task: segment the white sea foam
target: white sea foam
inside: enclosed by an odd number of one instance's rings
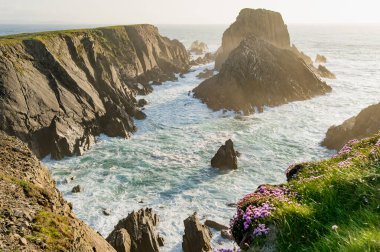
[[[198,100],[188,96],[188,92],[202,82],[195,76],[204,69],[212,67],[212,64],[197,67],[178,81],[168,82],[161,86],[155,86],[152,94],[142,97],[149,102],[144,111],[148,116],[146,120],[137,122],[138,132],[129,139],[109,138],[105,136],[100,136],[96,145],[82,157],[67,158],[62,161],[54,161],[44,160],[58,182],[69,176],[77,176],[73,183],[58,185],[67,200],[73,203],[74,209],[78,216],[104,235],[108,234],[119,219],[126,217],[129,212],[145,207],[152,207],[159,213],[161,221],[159,228],[165,238],[166,244],[163,251],[181,251],[181,246],[183,231],[183,220],[196,210],[204,221],[207,217],[227,225],[235,210],[226,206],[230,203],[235,202],[245,194],[253,191],[261,183],[280,183],[285,181],[284,171],[289,163],[322,158],[333,153],[319,146],[327,129],[358,113],[362,108],[379,101],[380,73],[380,33],[363,31],[357,34],[338,30],[331,31],[317,28],[290,27],[293,40],[297,47],[313,57],[319,52],[328,58],[327,66],[339,79],[326,81],[334,88],[332,93],[306,101],[296,102],[274,108],[265,108],[265,113],[237,117],[231,112],[213,112]],[[242,156],[239,160],[239,170],[225,173],[209,167],[210,160],[222,143],[231,137]],[[223,28],[213,30],[208,27],[209,33],[196,32],[196,27],[189,30],[170,27],[159,30],[170,37],[179,37],[189,43],[196,39],[204,41],[212,48],[218,48]],[[72,194],[71,188],[79,183],[84,189],[84,193]],[[105,216],[101,213],[103,208],[111,209],[111,216]],[[215,235],[213,241],[215,245],[220,246],[220,236]]]

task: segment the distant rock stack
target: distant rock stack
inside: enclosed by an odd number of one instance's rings
[[[312,60],[306,55],[299,51],[295,46],[290,47],[289,34],[280,13],[264,10],[243,9],[234,23],[224,33],[221,47],[217,53],[216,68],[220,70],[218,74],[206,80],[193,90],[195,97],[200,99],[210,108],[214,110],[226,109],[249,114],[263,111],[264,106],[277,106],[294,101],[305,100],[332,91],[330,87],[317,76],[319,70],[312,67]],[[327,75],[326,71],[322,72]]]
[[[286,49],[290,48],[290,37],[286,26],[280,13],[262,9],[250,9],[246,8],[241,10],[235,22],[224,32],[222,40],[222,45],[218,50],[215,65],[215,69],[220,69],[222,65],[226,60],[231,52],[238,47],[242,40],[249,35],[253,35],[258,38],[267,41],[280,48]]]
[[[327,147],[331,149],[339,150],[349,141],[353,139],[357,139],[359,140],[370,136],[380,131],[380,103],[372,105],[364,109],[356,116],[348,119],[338,126],[334,126],[330,127],[322,144],[322,145]]]

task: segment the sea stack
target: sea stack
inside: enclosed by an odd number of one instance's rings
[[[194,97],[198,98],[208,105],[208,107],[214,110],[227,109],[250,114],[256,111],[262,111],[264,106],[276,106],[295,101],[305,100],[331,91],[331,87],[321,80],[311,69],[290,47],[289,34],[280,14],[272,11],[244,9],[240,13],[235,23],[224,33],[222,46],[218,53],[216,67],[220,69],[219,73],[211,78],[206,80],[194,89]]]

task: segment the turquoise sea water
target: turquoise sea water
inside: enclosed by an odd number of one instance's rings
[[[281,183],[285,181],[284,171],[290,163],[324,158],[334,153],[319,145],[329,127],[342,122],[369,105],[380,101],[380,26],[289,26],[292,41],[298,48],[314,58],[317,53],[325,55],[328,59],[327,67],[337,75],[337,80],[326,80],[334,88],[332,93],[306,101],[296,102],[278,107],[265,109],[264,113],[247,116],[238,116],[232,113],[213,112],[197,100],[188,95],[188,91],[194,89],[201,81],[194,77],[205,68],[211,68],[213,64],[198,66],[176,82],[168,82],[154,88],[154,92],[144,97],[150,104],[144,109],[148,117],[143,121],[137,121],[138,132],[129,139],[109,138],[101,135],[97,144],[83,156],[65,159],[61,161],[43,160],[51,171],[66,199],[73,203],[75,211],[79,217],[106,236],[117,222],[131,211],[146,207],[152,207],[159,213],[161,221],[159,228],[167,243],[162,251],[181,251],[184,219],[196,211],[203,220],[210,219],[227,224],[235,209],[227,206],[264,183]],[[205,41],[211,50],[216,50],[221,42],[221,37],[226,25],[214,26],[159,26],[161,33],[172,38],[177,38],[187,46],[196,39]],[[238,171],[222,172],[210,167],[210,160],[222,143],[230,137],[238,150],[241,154]],[[215,233],[213,241],[216,247],[222,244],[232,245]],[[84,188],[84,193],[71,194],[71,188],[78,184]],[[69,184],[59,183],[69,176],[76,176],[76,180]],[[110,209],[112,216],[103,216],[102,208]]]

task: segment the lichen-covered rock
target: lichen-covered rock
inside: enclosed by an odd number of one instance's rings
[[[155,252],[159,251],[159,248],[163,242],[162,238],[157,234],[156,227],[159,221],[158,215],[154,213],[152,209],[146,209],[142,209],[137,212],[133,212],[129,214],[127,218],[120,220],[111,233],[107,238],[107,241],[119,252],[129,251],[132,252]],[[130,250],[126,250],[126,248],[130,248]],[[129,234],[129,239],[127,234],[125,233]]]
[[[145,116],[137,108],[136,94],[145,94],[151,91],[150,81],[160,82],[175,78],[174,73],[186,72],[189,67],[189,56],[184,46],[178,40],[170,40],[160,35],[157,28],[151,25],[133,25],[116,27],[22,35],[9,36],[0,39],[0,129],[23,140],[39,158],[51,154],[52,158],[59,159],[65,156],[80,155],[95,142],[95,136],[104,133],[110,136],[127,137],[136,130],[132,117],[141,119]]]
[[[56,189],[54,181],[50,175],[47,168],[43,166],[24,143],[17,139],[0,132],[0,251],[71,251],[86,252],[95,251],[114,252],[115,250],[107,243],[105,239],[94,230],[78,219],[72,211],[72,206],[64,200],[60,192]]]
[[[280,48],[290,48],[290,39],[288,31],[280,13],[263,9],[250,9],[246,8],[246,9],[241,10],[235,22],[224,32],[222,40],[222,46],[218,49],[215,65],[216,69],[220,69],[222,65],[227,59],[229,55],[234,49],[238,47],[242,40],[251,35],[266,41]]]
[[[213,110],[228,109],[236,111],[243,111],[246,115],[257,111],[261,111],[264,106],[276,106],[294,101],[305,100],[331,91],[331,87],[317,77],[303,61],[290,50],[277,47],[272,44],[253,36],[250,36],[241,42],[238,48],[231,52],[227,60],[223,65],[219,73],[211,78],[206,80],[193,90],[195,97],[200,99],[205,103]]]
[[[334,126],[330,127],[322,144],[322,145],[327,147],[331,149],[339,150],[349,141],[353,139],[362,139],[376,133],[380,132],[380,103],[372,105],[364,109],[356,116],[348,119],[338,126]]]
[[[184,220],[185,232],[183,236],[182,248],[184,252],[207,252],[212,251],[211,244],[211,240],[212,234],[210,230],[205,226],[201,224],[195,212],[193,215]]]
[[[211,160],[211,166],[216,168],[227,169],[236,169],[238,168],[237,163],[237,157],[238,155],[233,146],[233,143],[231,139],[230,139],[225,142],[225,145],[222,145],[219,149],[215,155]]]

